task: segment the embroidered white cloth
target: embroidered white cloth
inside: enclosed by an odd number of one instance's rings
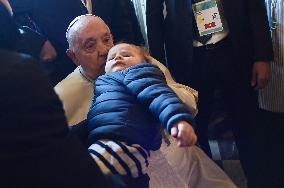
[[[171,145],[167,146],[167,144],[163,142],[159,151],[151,152],[151,156],[149,162],[149,169],[148,173],[150,178],[150,187],[153,188],[237,188],[227,175],[205,154],[202,150],[195,146],[184,148],[177,147],[177,144],[174,139],[170,138]]]

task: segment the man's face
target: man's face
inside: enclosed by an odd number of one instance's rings
[[[81,65],[87,75],[94,79],[98,76],[104,73],[104,69],[108,51],[113,45],[113,40],[110,32],[108,28],[104,22],[98,18],[94,17],[89,17],[83,25],[81,29],[77,33],[77,38],[74,53],[75,57],[73,61],[78,65]]]
[[[143,55],[139,49],[133,46],[128,44],[122,43],[123,44],[119,44],[110,49],[109,54],[108,52],[107,60],[105,68],[105,72],[114,72],[123,70],[129,67],[143,62],[145,60],[144,59]]]

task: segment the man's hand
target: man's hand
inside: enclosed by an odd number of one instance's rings
[[[254,63],[252,73],[251,86],[255,88],[254,89],[258,90],[263,88],[267,85],[270,78],[270,74],[271,74],[270,70],[270,66],[268,62],[262,61],[258,61]]]
[[[57,54],[55,49],[52,45],[49,40],[46,40],[43,46],[42,47],[40,54],[40,59],[43,61],[48,62],[52,61],[56,58]]]
[[[179,148],[180,147],[191,146],[195,144],[197,140],[197,137],[194,130],[190,124],[185,121],[178,121],[171,129],[171,136],[172,136],[177,139]]]

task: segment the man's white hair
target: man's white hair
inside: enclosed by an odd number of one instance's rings
[[[74,41],[76,33],[79,29],[74,30],[74,27],[73,26],[79,21],[84,18],[89,16],[97,18],[103,22],[104,23],[105,23],[100,17],[92,14],[84,14],[86,15],[82,15],[78,16],[71,21],[66,31],[66,38],[69,46],[69,50],[70,48],[73,52],[75,50],[74,47],[75,47],[74,45]],[[109,29],[107,25],[105,24],[108,29]]]

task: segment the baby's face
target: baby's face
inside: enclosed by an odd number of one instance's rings
[[[105,70],[106,73],[110,72],[114,72],[123,70],[129,67],[143,62],[144,60],[144,58],[142,54],[138,49],[131,45],[124,43],[116,45],[112,48],[111,48],[108,54],[106,63]]]

